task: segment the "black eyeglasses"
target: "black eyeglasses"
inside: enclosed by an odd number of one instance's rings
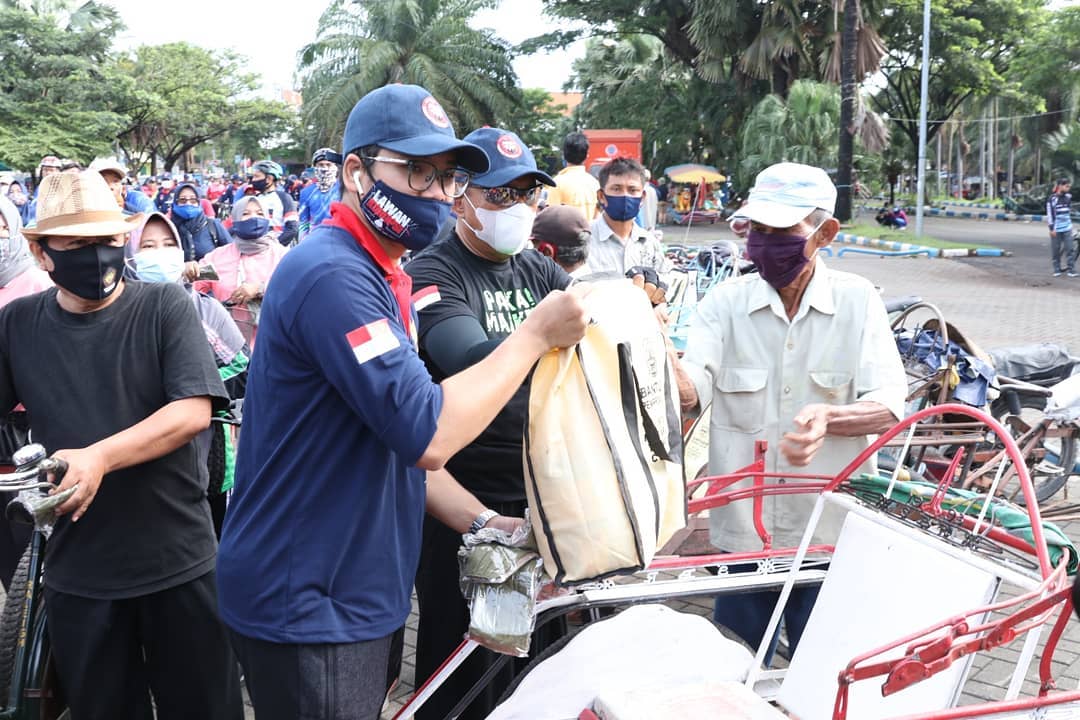
[[[490,188],[479,188],[485,201],[496,206],[507,208],[520,201],[530,206],[534,206],[540,201],[542,187],[537,185],[526,189],[522,189],[506,186]]]
[[[459,168],[440,170],[434,165],[426,161],[375,156],[364,156],[365,160],[401,165],[406,165],[408,172],[407,180],[409,188],[413,191],[419,193],[428,190],[437,179],[444,194],[452,198],[457,198],[463,195],[469,184],[471,176],[468,172]]]

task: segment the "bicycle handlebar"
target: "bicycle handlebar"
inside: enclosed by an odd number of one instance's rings
[[[45,448],[37,443],[31,443],[15,452],[12,459],[15,465],[15,473],[0,473],[0,492],[19,492],[23,490],[50,489],[60,482],[68,470],[68,463],[60,458],[48,457]],[[48,482],[48,475],[53,475],[54,482]]]

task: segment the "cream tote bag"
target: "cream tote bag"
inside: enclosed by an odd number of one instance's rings
[[[524,464],[528,502],[545,568],[558,584],[575,584],[643,569],[670,537],[687,523],[678,392],[674,372],[668,359],[664,337],[645,294],[626,279],[596,281],[586,301],[593,323],[578,346],[549,353],[539,361],[532,378],[524,442]]]

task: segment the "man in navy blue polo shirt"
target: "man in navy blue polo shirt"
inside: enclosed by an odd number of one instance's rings
[[[480,147],[458,140],[441,105],[422,87],[392,84],[369,93],[350,112],[343,139],[342,201],[331,206],[331,216],[283,259],[270,282],[262,307],[259,341],[251,361],[234,494],[225,523],[218,560],[219,597],[259,720],[282,718],[376,718],[383,698],[392,635],[405,624],[418,560],[426,492],[433,506],[446,508],[435,492],[465,493],[441,469],[447,460],[482,432],[519,387],[538,358],[552,348],[574,344],[583,336],[587,319],[578,295],[557,291],[536,306],[517,330],[480,362],[435,384],[416,351],[417,317],[411,302],[411,282],[398,263],[404,252],[427,246],[474,173],[488,170],[488,158]]]

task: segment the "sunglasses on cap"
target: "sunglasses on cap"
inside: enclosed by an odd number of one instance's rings
[[[536,205],[540,200],[542,187],[538,185],[525,189],[503,186],[491,188],[483,188],[473,185],[476,189],[481,190],[482,196],[487,203],[504,208],[508,208],[520,201],[530,206]]]

